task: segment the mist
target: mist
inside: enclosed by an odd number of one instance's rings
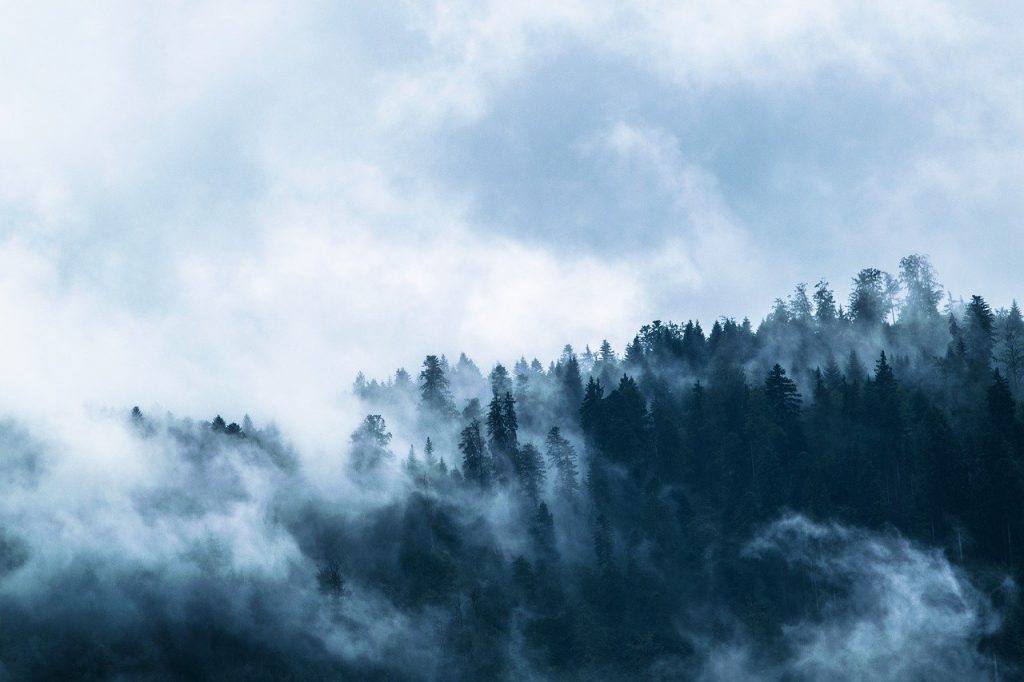
[[[154,7],[118,0],[72,8],[45,1],[0,7],[0,666],[0,679],[796,680],[1013,679],[1021,675],[1024,622],[1017,592],[1024,575],[1024,338],[1016,254],[1024,251],[1022,12],[992,3],[693,3],[418,1],[369,6],[253,0]]]
[[[1018,500],[1022,379],[1018,308],[993,311],[981,297],[937,311],[942,292],[925,257],[904,258],[893,299],[886,299],[881,275],[859,273],[845,308],[819,283],[810,309],[799,288],[756,326],[723,318],[705,335],[698,322],[645,324],[621,353],[605,342],[595,351],[567,346],[549,363],[524,359],[483,370],[471,358],[428,355],[420,368],[377,380],[360,373],[343,403],[349,417],[320,427],[334,447],[310,447],[270,420],[180,417],[156,408],[88,408],[36,417],[30,409],[3,422],[0,468],[0,672],[5,678],[188,679],[1013,679],[1021,662],[1013,644],[1019,624]]]

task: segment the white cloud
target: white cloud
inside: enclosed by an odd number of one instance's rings
[[[410,3],[370,40],[357,29],[365,19],[323,5],[297,6],[267,1],[150,7],[116,2],[75,9],[42,3],[0,9],[0,214],[4,239],[0,244],[0,308],[8,331],[1,340],[5,409],[38,413],[60,403],[122,404],[151,401],[185,412],[251,409],[298,426],[327,423],[317,443],[334,437],[339,396],[359,366],[378,373],[417,362],[423,352],[468,350],[483,364],[524,353],[550,356],[565,342],[624,341],[642,321],[713,308],[719,313],[757,316],[767,303],[765,273],[785,271],[775,238],[738,219],[706,148],[700,157],[663,123],[647,123],[641,100],[633,117],[606,119],[599,130],[570,131],[592,144],[587,163],[608,164],[638,200],[662,203],[679,228],[632,251],[593,251],[493,235],[492,226],[468,212],[475,198],[438,182],[420,154],[444,127],[470,126],[487,115],[501,91],[539,77],[551,57],[574,46],[665,82],[674,98],[742,83],[758,92],[804,83],[835,66],[885,87],[935,98],[931,119],[952,145],[909,157],[857,186],[864,223],[881,227],[892,215],[907,222],[935,191],[966,193],[979,211],[1005,202],[1018,168],[1021,109],[1009,70],[1015,48],[996,27],[945,3],[806,3],[718,5],[703,3]],[[935,253],[939,266],[965,279],[978,271]],[[962,105],[949,93],[970,78],[975,106]],[[928,238],[955,254],[963,239],[948,232]],[[985,144],[993,117],[1007,146]],[[917,251],[908,238],[881,242]],[[850,205],[837,189],[838,212]]]
[[[453,354],[466,349],[484,364],[513,359],[512,352],[554,357],[566,340],[596,341],[609,329],[631,328],[644,295],[629,268],[609,266],[588,257],[555,257],[541,249],[475,233],[462,224],[459,215],[409,196],[404,204],[362,165],[351,170],[364,178],[321,206],[303,198],[294,204],[275,198],[253,230],[263,238],[246,250],[232,253],[198,251],[181,260],[174,273],[173,296],[161,311],[130,315],[88,289],[63,285],[51,261],[10,240],[3,249],[0,313],[9,323],[0,354],[0,370],[6,378],[5,409],[39,413],[89,403],[127,406],[136,401],[209,417],[218,410],[237,420],[248,410],[260,419],[278,419],[306,445],[328,448],[352,428],[356,414],[345,414],[344,396],[358,368],[383,376],[402,364],[414,372],[426,351]]]

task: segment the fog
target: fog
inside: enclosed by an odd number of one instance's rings
[[[0,6],[0,625],[0,678],[183,679],[1012,679],[1020,669],[1024,470],[1024,331],[1016,303],[1024,231],[1020,11],[991,3],[758,3],[408,2],[372,7],[265,0],[159,7],[114,0],[73,9],[50,2]]]

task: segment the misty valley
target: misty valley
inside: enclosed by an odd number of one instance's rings
[[[1024,671],[1024,616],[1018,590],[1024,575],[1024,325],[1018,304],[995,310],[981,295],[959,300],[945,294],[927,257],[903,257],[895,274],[868,267],[854,276],[848,300],[839,301],[828,282],[798,286],[758,324],[734,319],[646,323],[623,348],[566,346],[560,357],[479,367],[466,355],[427,354],[421,365],[383,378],[356,377],[352,390],[361,406],[327,462],[309,457],[270,421],[180,418],[155,408],[100,410],[79,430],[81,449],[49,438],[39,424],[0,422],[0,679],[429,680],[1011,680]]]

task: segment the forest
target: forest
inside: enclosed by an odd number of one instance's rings
[[[0,468],[0,679],[89,677],[93,679],[766,680],[1010,680],[1024,671],[1024,617],[1018,593],[1024,574],[1024,402],[1024,320],[1017,304],[995,308],[979,294],[962,299],[946,294],[925,255],[902,258],[894,275],[872,267],[856,273],[843,300],[826,281],[799,285],[756,325],[747,319],[651,321],[620,350],[607,341],[580,349],[569,346],[548,363],[526,358],[481,369],[467,355],[427,354],[421,366],[380,379],[357,375],[352,389],[363,408],[358,429],[339,436],[334,468],[341,483],[324,485],[274,425],[184,419],[137,408],[117,419],[158,472],[124,493],[133,531],[103,530],[87,552],[39,550],[29,536],[52,526],[16,513],[34,490],[45,490],[54,455],[11,422],[0,429],[8,453]]]

